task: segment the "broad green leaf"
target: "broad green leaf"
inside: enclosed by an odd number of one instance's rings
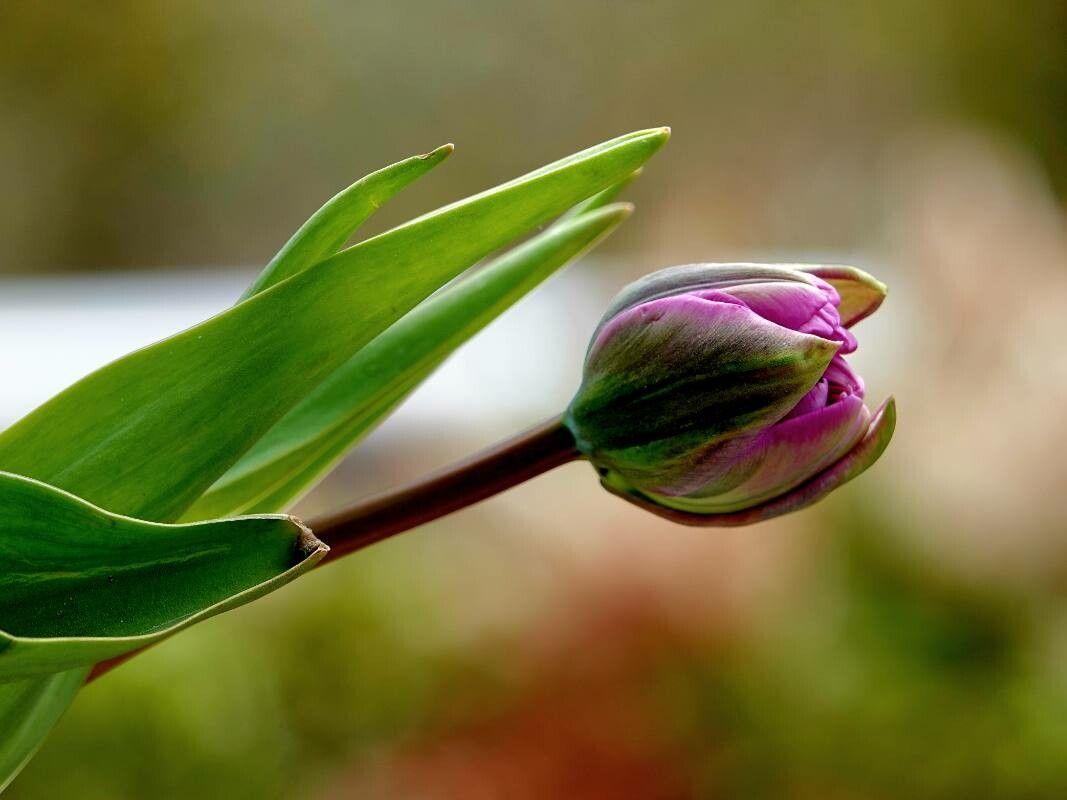
[[[666,130],[652,130],[621,137],[429,214],[349,248],[189,330],[120,359],[81,380],[0,435],[0,469],[43,480],[111,510],[141,518],[165,521],[177,518],[285,414],[364,345],[438,288],[481,258],[633,172],[667,140]]]
[[[0,473],[0,682],[90,665],[145,646],[200,620],[251,601],[294,579],[324,556],[328,549],[291,516],[270,515],[179,525],[155,523],[112,514],[47,484],[8,473]]]
[[[285,507],[330,469],[343,454],[427,377],[449,354],[560,267],[606,235],[629,214],[629,206],[615,205],[570,217],[422,303],[364,347],[278,423],[186,513],[188,520]]]
[[[44,738],[70,704],[84,682],[86,671],[79,669],[31,679],[0,684],[0,793],[4,790],[37,750]]]
[[[445,159],[454,149],[453,145],[447,144],[429,153],[409,158],[365,176],[332,198],[303,225],[269,263],[240,299],[246,299],[291,276],[299,273],[337,252],[357,228],[390,198]]]

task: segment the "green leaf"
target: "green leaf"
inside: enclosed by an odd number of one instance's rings
[[[611,203],[635,180],[640,176],[643,170],[638,169],[620,181],[577,204],[565,213],[561,219],[569,219],[601,208]]]
[[[295,275],[199,326],[112,363],[69,388],[0,435],[0,468],[32,476],[114,511],[155,520],[176,519],[279,419],[364,344],[441,285],[489,253],[632,173],[666,141],[670,132],[660,128],[620,137],[377,236]],[[75,695],[89,670],[77,670],[5,685],[0,694],[0,786],[10,782]]]
[[[454,149],[453,144],[447,144],[429,153],[409,158],[365,176],[332,198],[303,225],[269,263],[240,299],[246,299],[310,267],[337,252],[357,228],[390,198],[445,159]]]
[[[425,301],[362,349],[274,427],[190,509],[185,518],[199,519],[285,507],[330,469],[344,453],[424,380],[448,355],[559,268],[604,237],[630,213],[629,205],[603,207],[562,221],[473,274]]]
[[[271,515],[180,525],[153,523],[112,514],[47,484],[8,473],[0,473],[0,682],[87,666],[141,648],[196,622],[248,602],[292,580],[322,558],[329,549],[292,517]]]
[[[44,738],[73,700],[85,678],[86,670],[73,670],[26,680],[0,684],[0,793],[4,790],[38,749]]]
[[[364,345],[444,283],[489,253],[633,172],[667,140],[666,130],[652,130],[621,137],[439,210],[349,248],[189,330],[118,360],[81,380],[0,435],[0,468],[42,480],[111,510],[141,518],[165,521],[177,518],[285,414]]]

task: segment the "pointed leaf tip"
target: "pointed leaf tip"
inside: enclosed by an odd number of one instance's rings
[[[672,134],[672,129],[668,126],[659,126],[661,127],[651,128],[641,132],[643,134],[648,136],[653,139],[658,141],[660,145],[665,144],[670,138]]]
[[[438,159],[442,160],[450,155],[454,152],[456,146],[452,143],[447,143],[433,150],[416,157],[421,160]]]
[[[362,177],[330,199],[304,223],[276,255],[242,296],[243,300],[261,292],[335,254],[361,225],[392,197],[444,160],[454,151],[454,145],[448,143],[429,152],[407,158]]]

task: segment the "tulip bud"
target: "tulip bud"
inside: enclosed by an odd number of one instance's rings
[[[864,404],[864,384],[844,360],[858,345],[848,326],[875,311],[885,295],[885,286],[852,267],[739,264],[700,264],[665,269],[633,283],[618,295],[595,332],[586,359],[583,381],[564,418],[583,454],[599,469],[606,488],[662,515],[694,524],[744,524],[808,505],[870,465],[886,447],[895,420],[891,402],[873,416]]]

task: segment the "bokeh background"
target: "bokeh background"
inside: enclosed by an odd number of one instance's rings
[[[618,133],[668,123],[675,137],[628,192],[639,212],[597,253],[550,282],[458,355],[300,507],[309,515],[422,473],[561,409],[576,383],[584,340],[607,299],[626,281],[658,266],[697,260],[829,260],[861,264],[892,285],[884,310],[861,326],[859,361],[874,401],[894,392],[901,408],[897,439],[877,467],[813,510],[747,530],[690,531],[648,517],[603,494],[580,463],[316,573],[256,604],[199,626],[122,667],[84,693],[8,795],[13,798],[388,798],[428,800],[676,798],[1058,798],[1067,796],[1067,363],[1062,328],[1067,313],[1067,6],[1060,0],[895,0],[891,2],[731,0],[295,3],[118,0],[100,5],[6,1],[0,7],[0,414],[6,424],[96,365],[220,310],[313,209],[360,174],[450,140],[459,146],[451,160],[382,210],[371,232]]]

